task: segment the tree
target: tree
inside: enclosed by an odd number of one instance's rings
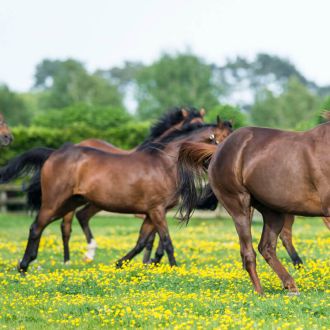
[[[116,86],[97,74],[89,74],[82,63],[72,59],[62,61],[56,60],[52,61],[46,59],[37,66],[35,76],[35,88],[44,92],[41,98],[41,106],[44,108],[64,108],[73,104],[84,104],[102,106],[122,107],[122,97]]]
[[[100,106],[91,106],[83,104],[75,105],[61,109],[52,109],[44,113],[37,115],[33,120],[32,124],[42,127],[63,129],[65,128],[76,127],[100,130],[101,131],[119,127],[131,120],[131,116],[126,111],[121,108],[117,108]]]
[[[315,125],[315,120],[319,107],[319,98],[311,92],[305,86],[301,84],[297,78],[290,78],[287,84],[285,85],[283,93],[277,96],[271,91],[266,89],[256,94],[255,102],[251,109],[251,117],[254,124],[262,126],[281,128],[302,128],[306,129]]]
[[[261,53],[257,55],[252,61],[242,57],[238,57],[228,60],[224,66],[213,69],[218,72],[217,77],[218,84],[222,85],[227,93],[228,100],[231,102],[239,103],[247,110],[258,94],[262,93],[266,90],[270,91],[275,96],[281,94],[286,87],[290,79],[294,77],[301,84],[306,87],[315,94],[323,95],[327,87],[320,87],[315,83],[306,79],[302,73],[287,59],[273,55]]]
[[[7,122],[11,125],[24,124],[28,124],[30,119],[30,115],[27,109],[27,107],[22,98],[16,93],[10,90],[8,86],[4,85],[0,85],[0,111],[4,116]]]
[[[151,65],[143,68],[137,72],[136,80],[137,84],[137,97],[138,107],[137,111],[140,118],[145,119],[155,118],[171,107],[176,106],[192,105],[198,107],[204,107],[209,108],[218,104],[219,91],[213,83],[211,66],[207,64],[201,59],[191,54],[183,54],[173,55],[165,54],[157,61]]]
[[[209,122],[215,123],[217,115],[218,117],[219,115],[222,120],[231,120],[235,129],[240,127],[247,126],[247,116],[238,109],[240,108],[229,105],[218,105],[208,110],[207,109],[205,119]]]

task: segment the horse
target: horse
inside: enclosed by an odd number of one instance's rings
[[[172,109],[165,114],[151,127],[149,136],[146,139],[150,141],[152,140],[157,142],[157,139],[163,138],[171,133],[184,127],[189,124],[204,122],[205,109],[201,108],[199,111],[192,107],[181,108],[177,107]],[[95,256],[97,245],[89,225],[89,220],[101,210],[94,205],[88,204],[75,213],[79,223],[85,235],[87,242],[87,250],[84,257],[85,261],[92,261]],[[121,149],[105,141],[97,139],[87,139],[75,145],[81,146],[92,147],[107,152],[119,154],[129,154],[135,151],[137,147],[130,150]],[[73,217],[75,212],[73,211],[64,216],[61,226],[62,237],[64,250],[64,263],[68,263],[70,259],[69,242],[71,234]],[[144,218],[144,215],[137,216]]]
[[[299,292],[294,280],[276,256],[276,246],[278,237],[283,227],[286,214],[316,217],[317,216],[330,217],[330,172],[328,150],[330,146],[330,123],[324,123],[310,130],[303,132],[292,132],[267,128],[247,127],[239,129],[230,135],[224,142],[217,146],[193,143],[182,144],[179,154],[178,162],[179,178],[179,193],[182,197],[182,203],[180,209],[180,218],[187,221],[190,217],[198,199],[199,195],[194,178],[200,178],[204,171],[206,162],[209,164],[207,171],[210,185],[212,190],[219,201],[232,217],[238,234],[243,265],[249,275],[256,292],[262,295],[263,291],[256,269],[256,254],[252,246],[251,223],[252,208],[256,208],[262,215],[264,224],[261,239],[258,246],[259,251],[266,261],[282,281],[283,287],[293,294],[298,294]]]
[[[146,216],[141,228],[139,237],[135,247],[122,258],[117,261],[116,266],[121,267],[125,261],[129,261],[144,248],[150,234],[156,231],[168,256],[170,265],[176,265],[173,246],[169,233],[165,213],[177,204],[176,188],[177,178],[177,156],[180,145],[186,141],[194,141],[207,143],[219,143],[232,132],[232,126],[230,122],[219,120],[217,124],[207,124],[195,123],[176,130],[155,142],[146,140],[133,152],[129,154],[113,154],[92,148],[72,145],[65,145],[58,150],[43,148],[35,148],[12,160],[4,172],[0,170],[4,181],[20,168],[35,169],[40,175],[40,187],[33,185],[28,188],[28,198],[33,207],[39,209],[36,219],[31,226],[27,246],[22,261],[18,264],[19,272],[23,273],[27,271],[29,263],[37,257],[38,248],[42,232],[47,225],[74,210],[79,206],[89,203],[101,209],[113,212],[136,214],[145,214]],[[121,187],[120,191],[113,187]]]
[[[13,136],[9,128],[4,119],[3,115],[0,112],[0,146],[8,146],[13,140]]]

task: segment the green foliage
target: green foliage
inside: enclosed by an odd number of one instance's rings
[[[238,107],[234,107],[230,105],[218,105],[209,110],[207,110],[205,118],[206,121],[215,123],[214,122],[216,121],[216,117],[219,115],[222,120],[231,120],[235,129],[240,127],[247,126],[247,116],[243,113],[240,111]]]
[[[26,105],[20,95],[10,90],[8,86],[4,85],[0,85],[0,111],[4,116],[9,125],[25,124],[29,124],[29,114]]]
[[[63,144],[67,142],[77,143],[85,139],[96,138],[105,140],[119,147],[126,149],[132,148],[143,141],[147,135],[150,124],[147,122],[139,122],[137,123],[129,122],[121,126],[109,128],[104,130],[92,128],[82,123],[76,125],[72,127],[58,128],[41,127],[33,126],[27,127],[21,126],[12,128],[12,131],[15,138],[13,143],[7,148],[3,148],[1,151],[1,165],[4,165],[7,161],[16,156],[29,150],[34,147],[42,147],[58,148]]]
[[[276,97],[271,91],[267,90],[258,93],[254,104],[251,109],[251,117],[254,124],[262,126],[291,129],[302,127],[306,129],[315,126],[315,118],[317,115],[319,107],[319,98],[313,94],[295,78],[291,78],[286,85],[283,93]]]
[[[55,109],[44,112],[38,115],[33,119],[32,123],[37,126],[55,128],[65,128],[78,126],[83,124],[87,127],[96,129],[105,130],[121,126],[125,124],[133,118],[124,110],[118,107],[92,106],[81,104],[61,109]]]
[[[148,119],[157,117],[169,108],[176,106],[192,105],[196,107],[203,107],[210,108],[214,106],[218,103],[217,98],[219,92],[212,80],[212,74],[211,67],[201,59],[191,54],[185,54],[171,55],[165,54],[157,61],[150,66],[140,70],[137,74],[137,89],[138,115],[143,119]]]
[[[82,103],[90,105],[110,106],[117,107],[122,107],[122,97],[116,86],[115,86],[99,75],[95,74],[89,74],[86,70],[82,63],[72,59],[61,61],[57,60],[53,61],[45,59],[37,67],[35,77],[35,87],[44,91],[41,98],[41,107],[46,109],[55,108],[63,108],[73,104]]]

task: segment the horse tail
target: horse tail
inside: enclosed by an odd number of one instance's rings
[[[27,152],[20,155],[10,160],[6,166],[0,168],[0,183],[5,183],[26,175],[32,175],[29,185],[25,190],[28,195],[28,205],[29,209],[34,210],[39,210],[41,205],[41,180],[40,182],[41,169],[45,162],[49,157],[56,149],[45,148],[41,147],[32,149]]]
[[[217,148],[217,145],[202,143],[187,142],[182,144],[179,152],[178,165],[178,194],[181,198],[181,203],[178,211],[180,220],[188,222],[199,202],[204,194],[202,187],[205,187],[204,178],[205,180],[205,174],[211,159]]]
[[[28,175],[33,173],[37,170],[41,168],[50,155],[56,149],[44,148],[34,148],[10,160],[6,166],[0,168],[0,183],[5,183],[11,181],[20,177]]]
[[[198,200],[196,205],[196,209],[201,210],[210,210],[214,211],[217,208],[218,202],[217,198],[213,192],[209,184],[208,184],[204,187],[203,192],[203,193],[199,200]]]

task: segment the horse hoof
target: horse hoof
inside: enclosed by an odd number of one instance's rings
[[[89,263],[93,262],[93,259],[90,258],[86,256],[84,256],[83,260],[85,263]]]
[[[116,266],[117,269],[121,269],[123,266],[124,265],[120,262],[116,262],[115,266]]]
[[[288,296],[292,297],[296,296],[300,296],[300,295],[299,291],[289,291],[288,294]]]
[[[18,261],[17,266],[17,270],[23,278],[24,277],[26,276],[26,269],[21,268],[20,263],[22,262]]]
[[[65,261],[64,262],[64,266],[68,266],[71,265],[71,261],[69,260]]]

